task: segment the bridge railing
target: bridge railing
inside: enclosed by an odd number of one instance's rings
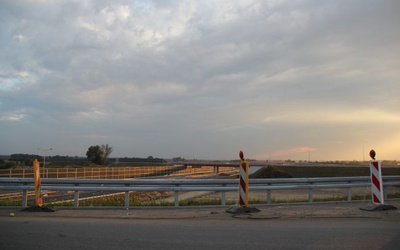
[[[134,191],[173,191],[175,194],[175,206],[179,206],[179,192],[198,191],[211,191],[221,193],[221,205],[225,205],[226,201],[225,196],[225,192],[238,190],[238,179],[232,179],[154,179],[150,178],[136,179],[69,179],[45,178],[41,180],[42,185],[40,190],[53,191],[74,191],[74,206],[79,207],[79,192],[86,191],[125,192],[125,207],[129,208],[129,192]],[[267,195],[267,204],[271,204],[271,192],[275,190],[295,190],[302,189],[308,190],[308,199],[309,203],[313,203],[313,190],[318,189],[343,188],[347,190],[347,201],[351,201],[352,197],[352,188],[371,186],[370,176],[360,176],[358,177],[334,177],[312,178],[290,178],[268,179],[250,179],[249,186],[250,191],[266,191]],[[27,192],[34,190],[33,178],[0,178],[0,190],[22,191],[22,206],[27,206]],[[384,191],[386,187],[400,187],[400,176],[383,176],[383,181]]]

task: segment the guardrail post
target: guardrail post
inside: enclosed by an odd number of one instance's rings
[[[79,191],[77,190],[75,190],[74,195],[74,206],[75,208],[79,207]]]
[[[226,205],[226,193],[227,192],[223,191],[221,193],[221,205],[224,206]],[[226,187],[226,184],[221,185],[224,187]]]
[[[175,205],[174,203],[175,207],[179,207],[179,193],[180,192],[176,191],[174,193],[175,201]]]
[[[309,203],[312,203],[313,201],[313,189],[311,188],[309,188]]]
[[[271,190],[267,190],[267,204],[271,204]]]
[[[347,191],[347,201],[351,201],[352,199],[352,189],[350,186]]]
[[[129,191],[126,191],[125,194],[125,208],[128,209],[129,209]]]
[[[226,192],[224,191],[222,192],[221,193],[221,205],[224,206],[226,205]]]
[[[27,189],[23,190],[22,199],[22,207],[27,207],[27,190],[25,190]]]

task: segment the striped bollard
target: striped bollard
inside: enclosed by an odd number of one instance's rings
[[[370,162],[371,187],[372,191],[372,206],[373,207],[369,206],[363,208],[359,208],[362,210],[371,211],[395,210],[398,208],[392,205],[384,205],[383,185],[382,178],[381,166],[381,162],[376,160],[375,159],[376,154],[374,150],[372,149],[369,154],[372,159]]]
[[[242,151],[240,151],[239,156],[241,160],[240,167],[239,189],[239,203],[234,206],[230,207],[226,212],[235,214],[248,213],[259,212],[261,211],[256,208],[252,207],[248,207],[249,187],[249,165],[248,161],[245,160],[244,155]]]
[[[382,181],[381,162],[374,159],[376,154],[374,150],[370,150],[370,156],[372,159],[372,161],[370,161],[370,170],[371,180],[372,198],[372,202],[377,205],[379,205],[384,204],[384,200],[383,189]]]
[[[371,161],[370,163],[371,181],[372,195],[372,199],[373,203],[379,205],[384,203],[383,189],[382,182],[381,165],[381,161]]]
[[[248,205],[248,192],[249,194],[248,176],[249,162],[244,159],[244,155],[242,151],[240,151],[239,155],[241,160],[240,167],[240,172],[239,191],[239,205],[246,208]]]

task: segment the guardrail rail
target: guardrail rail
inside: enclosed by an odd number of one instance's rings
[[[74,206],[79,208],[79,191],[86,191],[125,192],[125,207],[129,209],[129,191],[173,191],[175,195],[175,206],[179,206],[179,192],[196,191],[212,191],[221,193],[221,205],[225,205],[225,192],[238,190],[238,179],[144,179],[67,179],[45,178],[41,180],[41,190],[52,191],[74,191]],[[308,190],[308,199],[309,203],[313,203],[313,189],[347,188],[347,201],[351,201],[352,197],[352,188],[359,187],[366,187],[371,186],[370,176],[360,176],[358,177],[334,177],[312,178],[290,178],[268,179],[250,179],[249,186],[250,191],[257,190],[267,191],[267,204],[271,204],[271,192],[275,190],[289,190],[304,189]],[[0,178],[0,190],[22,191],[22,206],[27,207],[27,192],[34,190],[33,178]],[[400,187],[400,176],[383,176],[383,187],[393,186]]]

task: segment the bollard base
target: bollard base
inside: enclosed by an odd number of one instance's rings
[[[238,214],[242,214],[253,213],[260,212],[260,210],[254,207],[243,207],[236,205],[231,207],[227,210],[226,211],[227,213]]]
[[[22,212],[55,212],[55,210],[51,208],[44,206],[41,207],[37,206],[30,206],[32,207],[28,207],[20,210]]]
[[[360,208],[360,210],[369,211],[373,212],[376,211],[395,210],[398,210],[396,209],[398,208],[392,205],[388,205],[382,204],[378,205],[374,204],[372,204],[366,207]]]

